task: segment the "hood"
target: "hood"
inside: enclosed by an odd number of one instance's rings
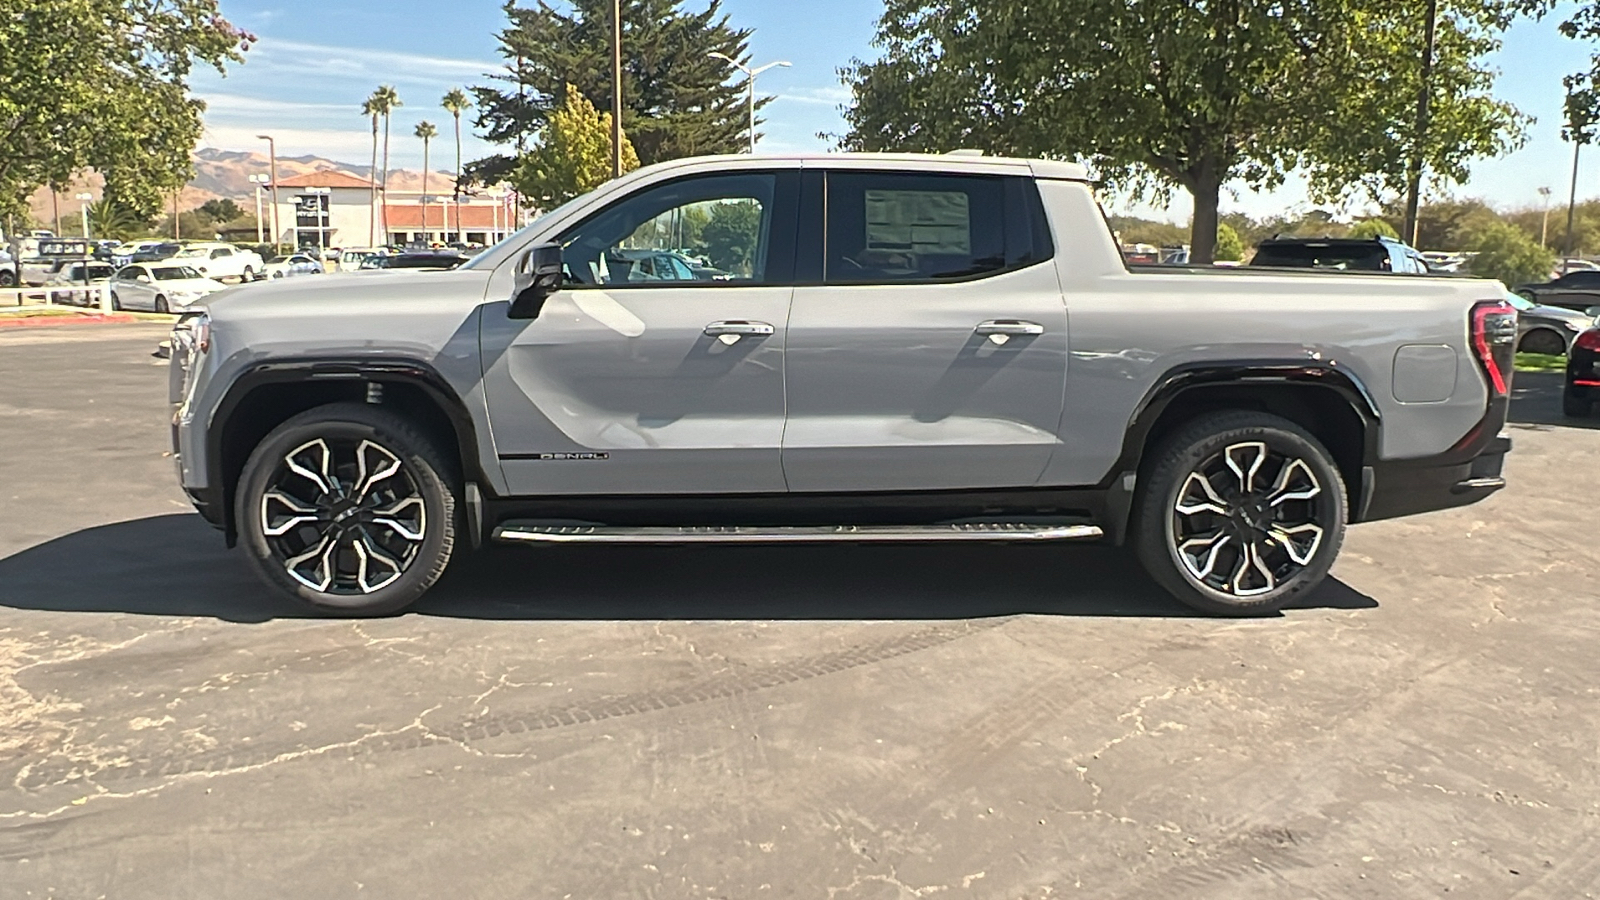
[[[315,278],[283,278],[229,287],[207,298],[203,305],[218,319],[285,314],[300,316],[333,315],[350,316],[353,307],[370,307],[376,315],[401,303],[407,305],[446,300],[466,302],[474,305],[481,303],[492,272],[460,269],[451,271],[375,270],[326,274]]]

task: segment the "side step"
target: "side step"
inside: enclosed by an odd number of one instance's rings
[[[818,526],[703,526],[667,527],[554,525],[530,521],[509,521],[496,528],[491,536],[498,541],[545,543],[637,543],[654,544],[715,543],[985,541],[1049,541],[1098,539],[1103,533],[1098,526],[1083,524],[1044,525],[1015,523],[862,526],[840,525]]]

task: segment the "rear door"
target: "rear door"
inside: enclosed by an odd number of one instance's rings
[[[153,284],[149,270],[141,265],[129,265],[118,271],[112,285],[112,290],[118,305],[127,309],[154,309],[154,296]]]
[[[1038,481],[1058,441],[1067,362],[1067,319],[1042,208],[1031,179],[1016,175],[920,173],[842,169],[807,173],[801,235],[820,233],[824,239],[801,252],[786,349],[788,417],[783,444],[784,471],[790,490],[825,492],[1028,486]]]
[[[1563,276],[1555,282],[1554,288],[1539,290],[1537,300],[1541,304],[1583,311],[1590,307],[1600,305],[1600,271],[1574,271]]]
[[[489,304],[482,319],[484,381],[497,451],[509,487],[516,494],[600,493],[615,494],[778,492],[785,490],[780,454],[784,417],[783,363],[792,279],[799,169],[775,167],[683,177],[647,185],[597,211],[559,236],[568,280],[532,320],[508,319],[506,302]],[[708,260],[710,268],[688,266],[687,259]]]

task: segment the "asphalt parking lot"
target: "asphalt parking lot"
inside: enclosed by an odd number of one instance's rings
[[[508,548],[454,568],[413,614],[361,623],[313,618],[268,594],[185,504],[168,458],[164,363],[150,356],[163,327],[141,324],[0,329],[0,898],[644,897],[1011,898],[1593,897],[1600,889],[1600,544],[1595,537],[1600,432],[1559,418],[1556,375],[1519,375],[1507,490],[1476,507],[1353,528],[1332,581],[1300,607],[1263,621],[1214,620],[1187,614],[1119,555],[1094,547]]]

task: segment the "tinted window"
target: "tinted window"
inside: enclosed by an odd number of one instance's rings
[[[231,251],[226,249],[219,248],[212,251],[209,258],[216,259],[231,256]]]
[[[154,277],[158,280],[173,280],[198,279],[203,277],[196,269],[186,266],[159,267],[153,270]]]
[[[1005,268],[1003,179],[994,177],[837,172],[828,174],[824,279],[831,283],[880,283],[955,278],[995,271]]]
[[[1563,286],[1578,287],[1591,287],[1600,286],[1600,272],[1594,271],[1575,271],[1561,277],[1559,281]]]
[[[560,238],[568,282],[577,285],[620,285],[641,286],[698,283],[768,284],[788,277],[774,269],[774,213],[779,179],[777,173],[759,172],[686,178],[651,187],[624,198],[571,229]]]
[[[1387,247],[1377,243],[1358,244],[1296,243],[1292,244],[1263,244],[1251,261],[1251,266],[1266,266],[1375,271],[1387,271],[1391,265]]]

